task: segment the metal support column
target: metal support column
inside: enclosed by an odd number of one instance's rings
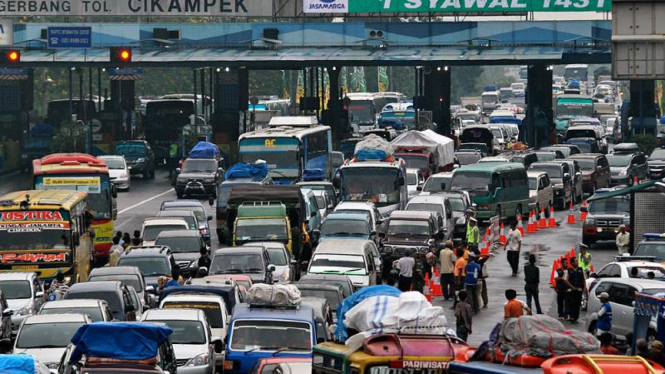
[[[629,115],[632,119],[629,127],[634,134],[651,134],[656,135],[657,124],[655,106],[655,80],[630,80],[630,113]]]
[[[438,125],[436,131],[443,135],[447,136],[451,136],[450,121],[450,110],[451,78],[449,66],[439,66],[426,69],[423,85],[424,89],[423,97],[426,102],[420,108],[425,110],[432,111],[432,122]]]
[[[537,147],[549,144],[549,135],[554,131],[552,103],[552,95],[551,84],[553,76],[551,66],[542,64],[528,66],[528,88],[526,96],[527,111],[520,134],[521,140],[525,140],[531,147]]]

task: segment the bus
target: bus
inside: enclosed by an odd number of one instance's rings
[[[332,176],[331,159],[332,145],[331,128],[319,124],[317,118],[312,116],[284,116],[271,118],[268,129],[259,130],[242,134],[239,139],[239,162],[253,163],[260,159],[267,162],[269,173],[275,184],[294,184],[300,181],[305,170],[314,169],[321,169],[326,179],[331,180]]]
[[[384,128],[389,125],[399,132],[414,130],[416,127],[416,113],[412,102],[400,102],[398,103],[390,103],[385,105],[382,110],[379,117],[379,127]]]
[[[59,129],[63,122],[71,121],[70,110],[70,102],[67,98],[60,100],[53,100],[48,103],[47,108],[46,123],[52,125],[55,129]],[[77,116],[77,120],[84,120],[85,119],[89,121],[94,118],[97,118],[97,104],[89,98],[83,101],[77,98],[76,98],[71,101],[71,113]]]
[[[584,85],[584,88],[580,87],[584,93],[586,89],[586,85],[588,81],[588,69],[589,71],[588,65],[584,64],[573,64],[565,66],[564,74],[564,78],[567,83],[575,80],[580,82],[580,84]]]
[[[472,202],[477,205],[477,219],[486,220],[496,215],[503,219],[509,218],[516,219],[529,209],[529,189],[527,173],[523,165],[518,163],[494,163],[490,162],[462,166],[454,171],[451,183],[451,190],[466,190],[472,198]]]
[[[585,95],[563,94],[556,97],[555,114],[555,121],[557,132],[564,132],[568,127],[569,122],[572,118],[579,117],[594,117],[594,103],[592,98]]]
[[[197,113],[195,104],[193,99],[177,99],[160,99],[149,101],[146,105],[146,110],[144,126],[145,139],[152,145],[167,145],[179,139],[185,126],[190,124],[190,116]]]
[[[373,93],[348,93],[345,97],[351,100],[347,106],[348,114],[349,124],[355,134],[362,134],[365,132],[376,128],[377,114],[382,108],[378,106],[377,102],[385,102],[385,99],[377,99]]]
[[[88,211],[92,216],[91,228],[94,232],[94,259],[100,265],[107,262],[114,232],[114,223],[117,213],[116,200],[117,194],[111,183],[107,165],[101,160],[91,155],[75,153],[67,154],[53,154],[33,161],[33,173],[32,188],[36,190],[50,189],[83,191],[88,193],[87,204]]]
[[[60,269],[70,283],[83,282],[87,280],[91,262],[90,255],[93,249],[92,239],[88,229],[90,223],[86,217],[88,194],[84,192],[52,190],[30,190],[13,192],[0,197],[0,272],[36,272],[43,281],[50,282]]]

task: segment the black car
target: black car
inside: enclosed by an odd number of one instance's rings
[[[661,179],[665,177],[665,148],[657,148],[652,151],[648,158],[649,174],[651,179]]]
[[[546,172],[550,179],[553,187],[554,197],[554,204],[562,210],[567,209],[574,199],[573,186],[573,175],[568,164],[569,163],[557,162],[540,162],[532,164],[529,168],[529,172],[533,170],[538,171]]]
[[[586,208],[582,206],[581,210],[588,213],[583,225],[583,243],[589,246],[599,241],[615,241],[619,226],[624,225],[630,231],[630,195],[626,196],[617,196],[590,202]],[[600,194],[612,192],[612,189],[598,189],[595,194]]]
[[[130,290],[120,281],[105,281],[103,282],[91,282],[79,283],[72,285],[62,298],[67,300],[74,299],[97,299],[106,301],[110,309],[114,319],[120,321],[136,321],[136,311],[131,302]]]
[[[177,176],[175,183],[175,189],[178,198],[182,198],[187,195],[204,195],[216,198],[218,190],[223,180],[224,174],[224,170],[219,165],[219,161],[215,159],[207,159],[187,158],[184,162],[181,168],[176,169]]]
[[[198,259],[201,257],[200,252],[202,248],[207,248],[198,230],[179,230],[175,231],[164,231],[158,234],[155,243],[156,246],[165,246],[169,247],[178,266],[183,277],[187,278],[196,275],[198,270]]]
[[[130,141],[120,141],[116,143],[114,155],[119,155],[124,157],[126,161],[131,174],[142,174],[144,179],[154,178],[156,165],[154,152],[148,142],[143,140],[132,140]]]
[[[249,276],[255,284],[260,283],[273,284],[273,273],[275,266],[270,264],[269,255],[267,249],[259,243],[253,243],[251,245],[241,247],[225,248],[216,250],[213,256],[209,272],[210,275],[225,274],[244,274]]]

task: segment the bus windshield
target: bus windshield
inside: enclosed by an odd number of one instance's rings
[[[67,190],[84,191],[88,193],[87,201],[88,209],[93,216],[93,219],[112,219],[111,202],[112,197],[111,190],[111,186],[108,174],[60,174],[56,175],[39,175],[35,176],[34,189],[52,189]]]
[[[592,117],[594,113],[593,112],[593,102],[591,99],[581,98],[562,98],[557,101],[556,110],[556,117]]]
[[[341,170],[341,177],[342,181],[341,192],[342,200],[347,201],[372,201],[378,206],[383,206],[400,203],[400,187],[398,179],[398,170],[391,168],[381,168],[363,167],[361,168],[347,168]]]
[[[2,240],[0,240],[0,250],[39,249],[39,250],[54,249],[69,249],[70,245],[69,216],[67,212],[59,211],[30,211],[26,212],[20,211],[7,211],[0,213],[0,232],[2,235]],[[65,258],[60,261],[64,262]],[[59,260],[54,258],[55,261]]]
[[[374,104],[372,100],[352,100],[350,104],[347,109],[348,109],[350,123],[361,123],[361,124],[374,122]]]
[[[273,179],[288,178],[296,178],[300,175],[301,159],[300,144],[299,139],[285,138],[249,138],[240,141],[239,150],[240,162],[249,163],[253,163],[260,159],[266,161],[269,170],[269,174]]]
[[[451,189],[474,191],[480,191],[478,190],[486,191],[489,189],[490,179],[490,174],[483,172],[459,172],[459,171],[454,174],[451,184]]]

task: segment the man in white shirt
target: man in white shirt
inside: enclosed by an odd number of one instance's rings
[[[415,261],[410,252],[398,261],[397,265],[400,271],[399,276],[398,287],[401,291],[405,292],[410,291],[412,285],[413,275],[413,270],[415,266]]]
[[[624,224],[619,227],[619,232],[616,237],[616,243],[618,250],[620,256],[624,255],[624,254],[629,252],[630,240],[630,233],[627,232]]]
[[[507,242],[505,248],[507,251],[507,259],[511,267],[512,271],[512,276],[517,276],[519,264],[519,257],[521,249],[522,241],[522,236],[519,230],[516,229],[516,223],[512,222],[510,226],[510,230],[507,236]]]

